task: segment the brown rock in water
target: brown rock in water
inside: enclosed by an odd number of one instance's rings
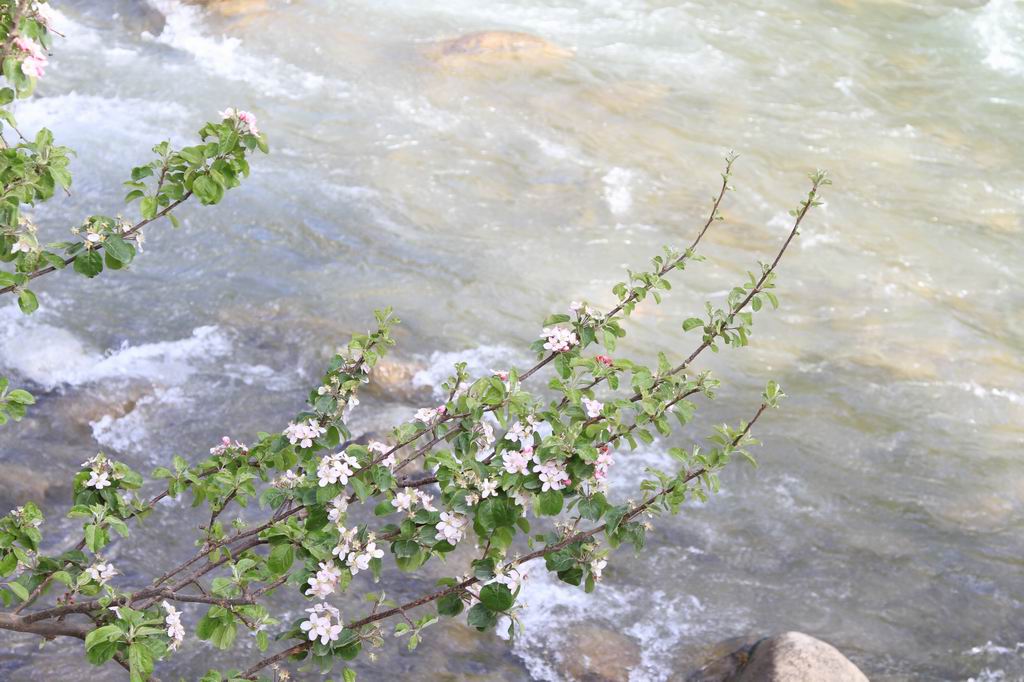
[[[431,388],[423,386],[415,386],[412,381],[416,374],[424,368],[422,364],[396,359],[383,359],[371,370],[370,381],[366,388],[368,392],[379,397],[392,400],[400,400],[408,402],[422,402],[431,400]]]
[[[47,495],[54,486],[54,482],[46,479],[44,476],[28,467],[17,464],[3,463],[0,467],[0,515],[29,501],[42,505]]]
[[[696,659],[702,662],[700,670],[688,676],[684,674],[679,674],[670,678],[670,682],[707,682],[722,682],[732,679],[750,659],[750,654],[753,649],[763,638],[755,635],[739,636],[719,642],[700,654]]]
[[[461,66],[473,64],[493,64],[513,62],[543,63],[561,60],[572,56],[572,52],[531,34],[511,31],[480,31],[434,44],[428,51],[428,56],[436,62],[444,66]]]
[[[592,624],[582,624],[572,629],[567,646],[563,648],[564,658],[560,665],[561,671],[567,678],[576,682],[625,682],[629,680],[630,671],[640,665],[640,648],[637,642],[624,634]]]
[[[747,639],[729,640],[725,643],[736,641],[739,647],[726,655],[706,665],[688,677],[688,682],[868,682],[868,678],[836,648],[811,636],[797,632],[788,632],[773,637],[762,639],[751,646]]]
[[[187,4],[199,5],[216,12],[222,15],[231,17],[247,15],[268,10],[268,5],[267,0],[185,0]]]

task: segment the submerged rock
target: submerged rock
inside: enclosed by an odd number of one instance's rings
[[[573,55],[572,51],[560,47],[542,38],[526,33],[511,31],[480,31],[436,43],[428,49],[427,56],[442,66],[460,66],[474,64],[494,64],[514,62],[543,63],[562,60]]]
[[[424,365],[410,361],[394,358],[385,358],[375,365],[371,373],[367,391],[371,394],[384,399],[411,402],[429,402],[431,398],[431,388],[424,385],[415,385],[413,380],[417,373],[425,369]]]
[[[735,644],[733,650],[705,665],[699,670],[685,679],[690,682],[868,682],[868,678],[836,648],[820,640],[800,632],[788,632],[753,642],[751,638],[728,639],[723,645]]]
[[[15,507],[30,501],[40,505],[44,503],[48,495],[57,489],[64,490],[62,484],[50,479],[28,467],[17,464],[5,463],[0,466],[0,514],[4,514]]]
[[[217,12],[222,15],[227,16],[239,16],[251,14],[268,10],[268,4],[267,0],[184,0],[189,4],[198,5]]]
[[[578,682],[627,682],[630,677],[630,671],[640,665],[640,647],[636,641],[624,634],[593,624],[581,624],[572,628],[563,659],[560,663],[561,672],[569,679]]]

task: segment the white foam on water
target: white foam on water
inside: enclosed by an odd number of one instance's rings
[[[633,682],[664,681],[671,673],[672,653],[683,640],[699,636],[705,607],[695,596],[687,594],[671,594],[634,585],[599,583],[595,591],[588,595],[580,588],[563,583],[545,569],[543,561],[537,560],[529,564],[528,579],[524,582],[520,599],[527,606],[519,613],[523,629],[514,643],[514,653],[522,660],[533,679],[560,682],[565,679],[566,656],[579,655],[568,635],[576,625],[602,623],[611,632],[618,632],[636,642],[641,658],[638,666],[631,670],[629,679]],[[664,613],[673,613],[673,618],[657,619],[651,616],[654,603]],[[624,630],[619,627],[620,623],[634,623]],[[602,643],[594,643],[595,651]]]
[[[467,371],[473,380],[490,374],[494,371],[506,370],[512,367],[524,367],[529,360],[519,351],[507,346],[499,345],[483,345],[474,348],[451,352],[433,352],[427,360],[427,366],[414,375],[412,382],[415,387],[431,388],[435,396],[443,397],[442,383],[455,373],[453,368],[456,362],[467,362]]]
[[[633,197],[632,188],[636,181],[636,171],[619,167],[612,167],[603,178],[604,188],[604,198],[610,211],[617,216],[623,216],[629,212],[633,205]]]
[[[13,305],[0,310],[0,364],[48,391],[61,386],[76,386],[110,379],[143,378],[164,386],[180,385],[195,373],[197,363],[226,356],[231,352],[232,347],[227,335],[216,326],[204,326],[194,329],[190,336],[178,340],[147,343],[133,346],[126,342],[118,348],[103,352],[90,346],[67,330],[45,322],[46,317],[38,313],[31,318],[24,316]]]
[[[48,24],[51,30],[63,38],[58,37],[55,41],[55,47],[58,51],[73,50],[81,51],[92,50],[101,45],[101,38],[98,32],[93,29],[75,21],[62,12],[50,1],[49,6],[51,18]]]
[[[173,387],[166,389],[157,388],[153,394],[140,398],[131,411],[119,417],[105,415],[98,420],[90,423],[93,437],[101,446],[121,452],[140,451],[147,449],[151,432],[148,425],[154,415],[172,406],[179,408],[188,406],[190,402],[180,387]]]
[[[1024,75],[1024,5],[1014,0],[991,0],[981,9],[971,26],[979,36],[981,45],[986,52],[984,63],[993,70],[1012,75]]]
[[[207,34],[204,28],[204,11],[198,6],[186,5],[176,0],[149,0],[150,5],[163,14],[166,20],[164,30],[153,40],[191,54],[200,68],[219,77],[256,86],[263,95],[296,99],[321,90],[325,84],[324,77],[307,71],[276,58],[264,59],[245,51],[241,38],[229,36],[214,37]]]
[[[1002,399],[1016,405],[1024,405],[1024,394],[1003,388],[984,386],[973,381],[958,382],[946,381],[917,381],[907,382],[907,386],[923,387],[943,387],[954,388],[980,399],[985,400],[994,397]]]
[[[1012,648],[995,644],[991,640],[982,645],[973,647],[965,652],[965,654],[974,656],[981,655],[999,655],[1014,654],[1020,652],[1024,652],[1024,642],[1017,642]]]
[[[74,91],[62,95],[33,98],[17,102],[15,113],[22,128],[26,133],[48,126],[62,143],[77,147],[85,146],[94,147],[97,139],[105,140],[106,144],[119,145],[125,140],[148,146],[159,140],[167,138],[169,131],[181,130],[181,122],[194,117],[188,108],[177,102],[155,101],[133,98],[116,98],[81,94]],[[75,112],[69,117],[66,112]]]

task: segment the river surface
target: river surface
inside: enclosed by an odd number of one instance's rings
[[[649,359],[657,348],[684,358],[696,341],[678,330],[708,297],[718,303],[759,259],[770,258],[807,186],[805,172],[830,169],[835,182],[779,270],[782,310],[759,314],[751,348],[699,358],[724,381],[718,398],[674,441],[619,455],[613,493],[631,496],[646,464],[668,464],[662,450],[744,418],[755,409],[762,384],[777,378],[791,397],[758,425],[760,469],[736,465],[724,477],[724,492],[676,518],[660,521],[642,558],[621,551],[606,570],[607,580],[590,597],[548,578],[540,566],[527,583],[526,633],[515,643],[448,624],[429,631],[420,656],[390,645],[376,664],[362,658],[361,679],[573,680],[578,647],[615,647],[632,668],[631,680],[667,680],[697,667],[706,648],[721,638],[798,629],[834,643],[874,680],[1024,680],[1024,4],[1005,0],[269,2],[238,14],[204,11],[172,0],[67,0],[61,10],[59,43],[37,97],[17,105],[20,126],[29,132],[45,125],[76,151],[74,193],[36,211],[52,240],[88,213],[120,211],[121,181],[166,136],[187,144],[202,121],[229,105],[251,110],[269,135],[272,155],[253,159],[253,176],[216,208],[182,208],[183,227],[148,229],[145,253],[130,272],[89,281],[70,273],[47,277],[39,286],[44,309],[26,320],[8,305],[0,309],[0,370],[41,397],[29,420],[0,429],[5,507],[40,496],[48,513],[51,547],[63,547],[75,526],[59,518],[67,507],[67,481],[83,459],[101,449],[147,472],[177,453],[196,459],[224,434],[247,440],[258,430],[278,431],[299,406],[330,350],[370,324],[372,308],[393,304],[402,321],[397,356],[424,369],[416,376],[428,398],[366,397],[354,425],[360,431],[385,431],[427,400],[454,360],[466,358],[477,371],[530,361],[525,351],[543,317],[577,298],[605,305],[624,267],[641,268],[660,245],[688,243],[701,221],[728,149],[740,152],[726,218],[705,239],[706,261],[675,277],[676,285],[665,305],[644,304],[630,324],[629,343],[618,352]],[[486,28],[527,31],[572,51],[572,56],[533,64],[438,64],[430,59],[430,43]],[[187,505],[168,503],[149,521],[149,533],[108,551],[125,585],[141,584],[154,566],[184,555],[191,546]],[[121,679],[118,668],[89,669],[78,645],[3,637],[0,679]],[[238,661],[190,638],[185,653],[160,669],[164,680]],[[414,596],[457,566],[431,565],[429,575],[397,586],[397,595]]]

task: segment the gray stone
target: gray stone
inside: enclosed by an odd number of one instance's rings
[[[868,682],[868,678],[836,648],[820,640],[800,632],[789,632],[760,640],[751,646],[749,640],[735,640],[737,647],[730,652],[705,665],[686,679],[690,682]]]

